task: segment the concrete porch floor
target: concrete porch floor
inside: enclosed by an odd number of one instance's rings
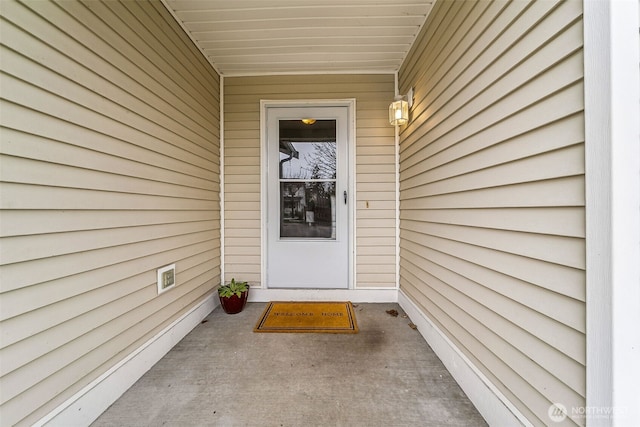
[[[300,334],[254,333],[252,329],[265,307],[266,303],[249,303],[243,312],[229,316],[218,307],[101,416],[91,426],[272,426],[279,427],[302,426],[486,426],[485,422],[420,334],[409,326],[410,321],[397,304],[354,304],[359,330],[359,334]],[[394,318],[385,311],[396,309],[400,315]]]

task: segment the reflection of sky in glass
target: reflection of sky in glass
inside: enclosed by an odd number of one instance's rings
[[[295,179],[310,179],[315,165],[315,161],[330,162],[335,163],[334,159],[329,160],[322,156],[318,156],[315,147],[316,144],[331,144],[335,153],[335,142],[324,142],[320,143],[314,142],[296,142],[291,144],[299,154],[298,158],[293,158],[282,163],[282,178]],[[322,169],[335,171],[335,164],[331,164]],[[280,152],[280,160],[288,159],[288,155],[284,153]],[[320,175],[319,178],[324,179],[330,179],[334,176],[324,176]]]

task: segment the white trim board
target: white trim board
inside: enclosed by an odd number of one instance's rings
[[[220,304],[216,292],[205,297],[201,302],[168,326],[120,362],[86,386],[46,416],[34,424],[34,426],[62,427],[83,426],[89,425],[94,421],[141,377]]]
[[[273,289],[251,288],[248,301],[253,302],[286,301],[348,301],[362,303],[375,303],[398,302],[397,294],[398,292],[395,288],[375,289],[280,289]]]
[[[586,358],[586,407],[611,412],[612,416],[587,418],[587,426],[619,426],[636,425],[640,416],[640,408],[637,388],[640,381],[640,330],[640,269],[638,262],[640,255],[640,103],[640,73],[638,69],[640,45],[638,32],[640,11],[638,0],[612,1],[592,1],[584,1],[585,166],[586,170]]]
[[[219,94],[220,99],[219,104],[219,123],[220,143],[219,162],[220,160],[219,171],[219,178],[220,218],[220,284],[221,286],[225,284],[225,274],[226,268],[225,264],[226,260],[225,241],[226,220],[225,209],[226,209],[225,200],[226,195],[225,188],[225,126],[224,89],[224,77],[220,75]]]
[[[414,323],[418,326],[418,330],[440,359],[485,419],[492,425],[529,425],[524,417],[515,415],[516,409],[509,410],[510,404],[454,345],[419,309],[403,292],[396,289],[322,290],[309,290],[269,289],[251,288],[249,302],[264,302],[276,300],[287,301],[349,300],[353,302],[372,303],[398,302]],[[63,427],[88,425],[97,419],[100,415],[209,314],[219,305],[217,294],[213,293],[208,296],[198,305],[178,319],[118,364],[88,385],[35,424],[35,426],[59,426]]]
[[[398,303],[409,317],[425,340],[443,363],[449,372],[490,426],[516,426],[520,425],[533,426],[471,361],[460,350],[420,309],[401,289],[398,294]]]

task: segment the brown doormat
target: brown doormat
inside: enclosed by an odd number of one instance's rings
[[[270,302],[255,327],[253,332],[312,333],[357,333],[358,329],[354,311],[351,302]]]

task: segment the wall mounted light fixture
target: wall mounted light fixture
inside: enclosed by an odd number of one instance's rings
[[[389,109],[389,120],[391,125],[404,125],[408,123],[409,119],[409,110],[413,103],[413,89],[412,87],[406,95],[397,95],[394,101],[390,104]]]

